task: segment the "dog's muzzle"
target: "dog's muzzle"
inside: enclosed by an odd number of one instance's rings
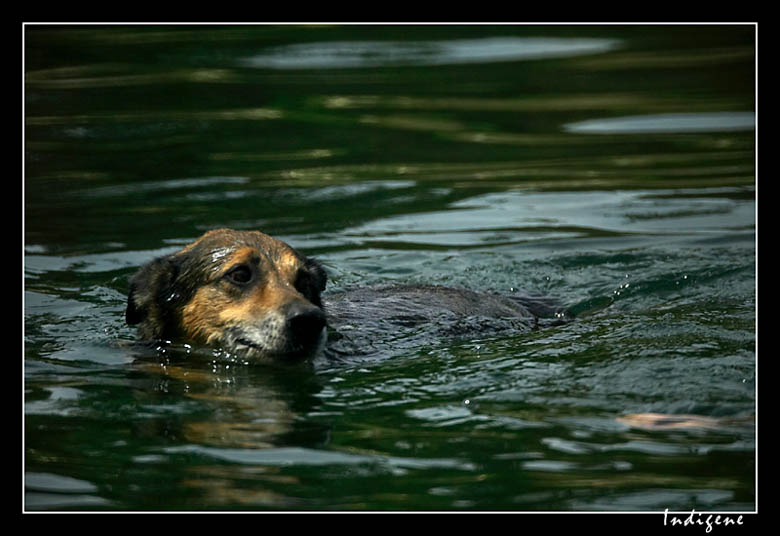
[[[321,308],[312,305],[301,303],[292,303],[284,309],[270,313],[249,325],[236,325],[231,327],[226,338],[227,345],[235,351],[243,353],[250,357],[283,362],[301,361],[315,356],[323,347],[327,339],[326,318]]]

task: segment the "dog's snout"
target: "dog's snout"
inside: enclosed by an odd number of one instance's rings
[[[287,310],[287,325],[293,340],[312,342],[317,340],[326,324],[326,318],[324,312],[319,308],[315,306],[296,305]]]

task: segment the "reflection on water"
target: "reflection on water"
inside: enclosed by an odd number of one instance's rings
[[[242,59],[238,62],[243,66],[276,69],[322,69],[414,65],[420,66],[528,60],[595,54],[612,50],[619,46],[619,40],[591,38],[537,38],[497,37],[493,38],[440,41],[403,41],[324,42],[296,44],[273,48],[265,53]]]
[[[471,247],[514,244],[542,240],[550,241],[573,237],[630,236],[636,239],[645,234],[652,235],[654,240],[661,234],[667,234],[670,240],[712,230],[741,232],[755,221],[753,202],[727,199],[728,194],[739,195],[741,189],[729,188],[720,189],[696,190],[701,197],[695,200],[677,198],[683,191],[597,191],[574,193],[543,194],[526,191],[505,192],[475,197],[454,203],[444,211],[380,218],[355,227],[344,233],[344,238],[352,242],[358,239],[365,245],[392,240],[397,248],[402,244],[424,244],[430,247],[449,246]]]
[[[618,117],[607,119],[596,119],[565,125],[565,130],[575,133],[609,134],[618,133],[636,134],[647,133],[671,133],[751,130],[755,128],[755,114],[751,112],[719,112],[721,113],[671,114],[664,114],[641,116]]]

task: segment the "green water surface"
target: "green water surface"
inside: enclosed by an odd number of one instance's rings
[[[24,506],[25,510],[174,511],[254,510],[437,511],[751,511],[755,509],[756,322],[755,27],[751,25],[648,26],[246,25],[26,25],[24,53]],[[571,324],[497,338],[450,341],[299,367],[258,367],[221,360],[218,351],[181,345],[164,351],[139,347],[123,317],[129,278],[142,264],[217,227],[263,230],[322,260],[329,272],[331,291],[375,283],[435,283],[508,293],[529,292],[553,297],[578,316]],[[686,426],[644,426],[633,416],[646,413],[696,417]]]

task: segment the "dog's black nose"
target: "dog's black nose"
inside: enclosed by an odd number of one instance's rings
[[[291,339],[296,343],[304,345],[316,343],[318,341],[322,331],[326,324],[326,318],[324,312],[319,308],[315,306],[305,306],[301,305],[292,307],[287,313],[287,323]]]

